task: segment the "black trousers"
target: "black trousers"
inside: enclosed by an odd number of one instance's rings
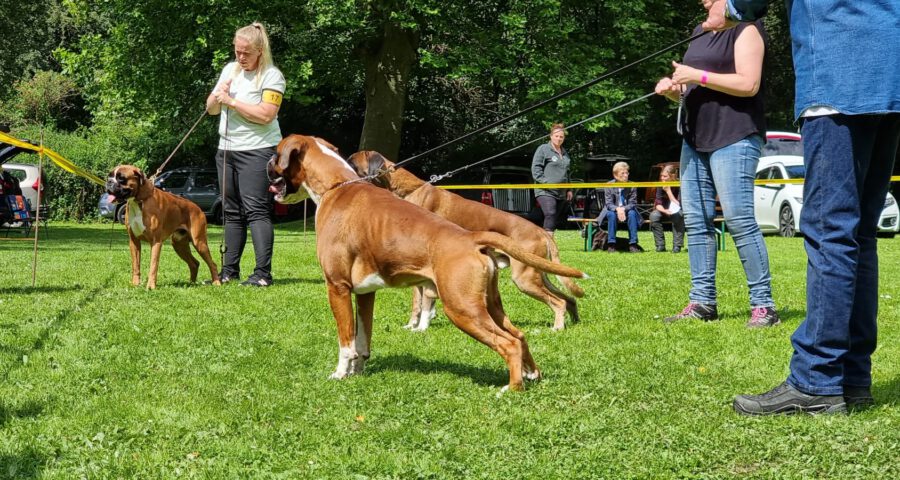
[[[256,265],[253,276],[272,281],[271,264],[274,240],[273,213],[273,195],[268,191],[269,183],[266,171],[266,164],[275,153],[275,146],[249,151],[231,151],[217,150],[216,161],[221,190],[224,194],[224,240],[226,250],[221,271],[223,275],[240,276],[240,263],[247,238],[247,228],[249,225],[255,254]]]

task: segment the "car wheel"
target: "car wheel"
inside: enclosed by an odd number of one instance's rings
[[[115,212],[115,221],[121,224],[125,224],[126,220],[126,208],[124,204],[117,206]]]
[[[794,237],[796,234],[794,215],[790,205],[783,205],[780,211],[779,220],[779,235],[783,237]]]

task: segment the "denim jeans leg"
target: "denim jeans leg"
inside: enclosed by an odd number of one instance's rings
[[[626,217],[629,233],[629,244],[634,245],[638,243],[638,229],[640,221],[640,216],[636,210],[632,209],[627,212]]]
[[[806,119],[803,129],[806,169],[801,229],[804,233],[808,259],[807,280],[807,317],[791,337],[794,350],[788,382],[802,391],[815,394],[841,394],[843,385],[868,386],[871,382],[871,354],[875,349],[877,309],[877,256],[874,232],[882,208],[900,132],[899,114],[854,116],[836,115]]]
[[[751,307],[774,307],[771,287],[771,276],[767,251],[763,236],[755,217],[754,208],[754,181],[762,144],[762,137],[754,134],[710,154],[710,166],[727,226],[734,242],[746,276],[749,293],[749,299]]]
[[[680,169],[682,208],[688,240],[688,255],[692,281],[689,299],[694,303],[716,304],[716,288],[715,284],[717,249],[714,225],[716,191],[709,165],[709,156],[692,148],[689,144],[683,141]]]
[[[608,240],[614,247],[615,245],[618,219],[615,211],[611,211],[607,213]]]

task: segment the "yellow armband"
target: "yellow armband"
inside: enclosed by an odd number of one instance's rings
[[[282,93],[272,90],[264,90],[262,93],[262,102],[272,104],[277,106],[281,106],[283,96]]]

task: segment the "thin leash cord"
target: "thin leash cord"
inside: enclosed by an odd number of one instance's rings
[[[545,139],[547,135],[542,135],[531,140],[502,152],[478,161],[458,168],[441,175],[432,175],[427,183],[433,184],[445,178],[451,177],[455,174],[486,162],[490,161],[524,147]],[[572,129],[590,121],[618,110],[639,102],[655,95],[655,92],[651,92],[640,97],[636,98],[584,119],[566,127],[568,129]]]
[[[151,181],[155,180],[175,154],[187,139],[193,132],[199,124],[205,117],[207,114],[205,107],[204,110],[181,140],[176,146],[170,154],[151,177]]]
[[[224,269],[224,256],[227,251],[226,231],[227,227],[226,193],[227,185],[226,181],[227,177],[227,157],[230,145],[230,141],[228,135],[228,129],[229,117],[227,107],[223,106],[222,114],[225,115],[225,128],[223,137],[224,141],[222,173],[221,203],[222,215],[222,222],[223,232],[219,246],[220,258],[220,265]]]
[[[460,142],[475,135],[479,134],[533,111],[555,101],[566,97],[585,89],[648,60],[655,58],[686,43],[692,42],[710,32],[704,31],[682,40],[607,73],[581,85],[560,93],[492,123],[430,149],[397,163],[394,167],[398,167],[429,154]]]

